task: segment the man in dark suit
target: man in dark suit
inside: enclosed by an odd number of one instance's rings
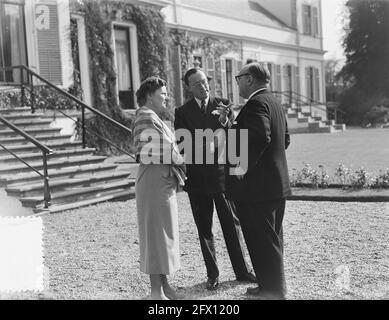
[[[235,142],[238,150],[243,150],[239,144],[239,133],[246,128],[249,138],[241,143],[247,143],[246,168],[241,168],[234,173],[233,168],[229,167],[227,171],[226,196],[235,203],[237,215],[240,220],[247,246],[258,282],[258,287],[248,289],[247,293],[263,299],[285,299],[286,291],[283,258],[283,232],[282,225],[284,214],[286,199],[291,193],[286,156],[285,152],[290,142],[286,119],[283,108],[267,87],[270,80],[270,74],[267,68],[260,63],[254,62],[244,66],[236,77],[240,95],[247,101],[229,129],[236,129],[237,135],[236,142],[228,141],[228,145]],[[223,108],[219,108],[222,113]]]
[[[195,138],[195,130],[204,129],[209,129],[214,132],[219,129],[225,130],[219,121],[219,117],[213,114],[219,103],[229,104],[227,100],[210,97],[208,80],[206,76],[200,69],[192,68],[185,73],[184,82],[194,97],[175,110],[175,130],[186,129],[191,133],[192,145],[192,159],[185,158],[187,162],[189,159],[192,164],[187,164],[187,181],[184,189],[188,194],[194,218],[197,228],[202,252],[206,267],[208,279],[206,286],[208,290],[214,290],[218,288],[219,280],[219,270],[217,264],[212,228],[214,204],[218,215],[232,265],[238,281],[245,281],[256,282],[256,278],[251,272],[244,256],[244,241],[239,221],[236,217],[231,204],[225,197],[225,170],[224,165],[217,162],[218,146],[212,143],[197,142]],[[195,156],[200,148],[203,153],[203,162],[195,165]],[[214,153],[213,164],[205,163],[207,153]]]

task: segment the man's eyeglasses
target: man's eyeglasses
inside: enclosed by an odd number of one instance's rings
[[[203,80],[199,81],[195,83],[192,84],[192,86],[197,88],[206,87],[208,86],[208,81],[206,80]]]
[[[236,83],[237,82],[239,82],[239,79],[244,76],[248,75],[252,75],[250,73],[246,73],[244,74],[243,74],[235,76]]]

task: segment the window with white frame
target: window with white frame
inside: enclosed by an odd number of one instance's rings
[[[314,37],[318,37],[319,35],[319,19],[318,8],[310,5],[304,4],[303,5],[303,32],[305,35],[309,35]]]
[[[234,79],[235,75],[241,70],[243,66],[243,62],[233,57],[221,57],[220,60],[221,81],[222,97],[229,99],[229,101],[235,105],[239,105],[244,103],[244,99],[240,97],[238,87]]]

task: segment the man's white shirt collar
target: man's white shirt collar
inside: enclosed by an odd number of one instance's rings
[[[195,98],[196,101],[199,107],[200,109],[201,107],[201,101],[203,100],[201,100],[197,98]],[[208,106],[209,98],[209,97],[203,101],[206,101],[205,102],[205,106],[207,107]]]
[[[264,88],[262,88],[255,91],[251,94],[247,100],[247,101],[251,99],[252,97],[258,93],[267,89],[266,87]]]

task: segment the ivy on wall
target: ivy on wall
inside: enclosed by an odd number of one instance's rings
[[[188,69],[192,67],[193,59],[193,52],[199,50],[205,57],[205,62],[209,56],[214,59],[215,67],[215,83],[216,93],[221,96],[222,95],[221,88],[222,86],[221,81],[221,63],[220,58],[225,54],[232,52],[239,52],[239,46],[236,42],[229,40],[225,40],[209,36],[193,35],[189,35],[186,31],[175,29],[171,29],[169,32],[170,45],[174,47],[179,47],[180,51],[181,68],[182,72],[182,77]],[[191,96],[184,84],[184,98],[188,100]]]
[[[218,60],[223,54],[230,52],[237,52],[239,49],[239,45],[231,40],[225,40],[219,39],[209,36],[189,36],[187,32],[181,30],[175,29],[171,29],[169,33],[170,40],[172,45],[180,47],[181,57],[182,70],[184,72],[191,67],[190,64],[193,56],[193,52],[199,49],[202,51],[206,58],[210,56]]]
[[[112,21],[134,23],[137,28],[138,52],[141,80],[153,75],[157,75],[166,79],[166,26],[162,15],[158,9],[152,6],[133,5],[125,2],[102,0],[98,1],[88,0],[71,0],[71,12],[83,15],[85,20],[87,46],[89,50],[93,106],[114,119],[129,127],[132,119],[125,115],[119,105],[117,100],[116,73],[114,67],[114,53],[112,49]],[[87,121],[92,130],[125,148],[129,145],[129,137],[123,137],[123,132],[100,118],[92,118]],[[115,152],[105,141],[90,135],[88,142],[101,150]]]

